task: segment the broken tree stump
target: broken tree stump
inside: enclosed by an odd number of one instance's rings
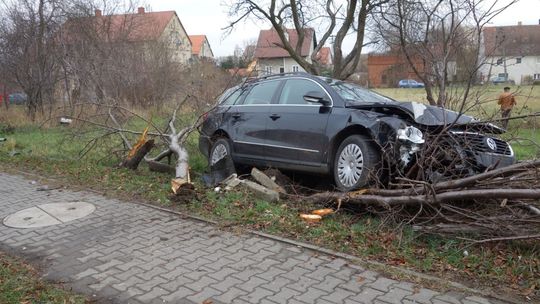
[[[146,141],[141,145],[137,146],[135,150],[130,151],[130,153],[126,159],[121,162],[120,167],[124,167],[132,170],[136,170],[141,161],[143,160],[145,156],[154,146],[154,140],[152,139],[147,141]]]

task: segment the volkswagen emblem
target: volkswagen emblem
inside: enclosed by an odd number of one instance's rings
[[[488,138],[487,137],[486,142],[488,146],[492,151],[496,151],[497,147],[496,141],[492,138]]]

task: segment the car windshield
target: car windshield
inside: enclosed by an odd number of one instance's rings
[[[379,94],[372,91],[353,84],[342,82],[344,81],[335,81],[328,84],[344,99],[353,102],[390,102],[395,100]]]

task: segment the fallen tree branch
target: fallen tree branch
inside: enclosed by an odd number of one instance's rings
[[[520,172],[534,168],[538,168],[540,165],[540,159],[522,162],[509,166],[500,168],[474,175],[459,179],[441,182],[434,184],[430,189],[434,189],[435,191],[439,191],[449,189],[455,189],[474,185],[480,181],[488,179],[507,177],[519,172]],[[372,194],[386,196],[399,196],[425,194],[427,188],[423,186],[410,187],[412,188],[391,190],[383,189],[369,189],[369,193]],[[503,183],[507,183],[507,179],[500,182]]]
[[[438,205],[446,202],[462,200],[476,200],[481,201],[487,199],[540,199],[540,189],[479,189],[475,190],[464,190],[452,191],[430,195],[396,196],[389,196],[365,194],[356,195],[352,194],[327,192],[315,194],[308,197],[308,200],[314,202],[342,200],[349,203],[359,205],[377,205],[386,208],[399,205],[418,205],[425,204]]]
[[[473,244],[477,244],[491,242],[506,241],[513,240],[517,240],[536,239],[540,239],[540,234],[535,234],[531,235],[512,236],[506,237],[501,237],[486,239],[481,240],[473,241]]]

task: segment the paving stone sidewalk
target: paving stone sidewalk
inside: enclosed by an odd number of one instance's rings
[[[358,266],[348,264],[346,260],[321,254],[288,244],[247,234],[237,234],[219,230],[213,225],[185,218],[138,204],[129,203],[107,198],[88,192],[76,192],[64,190],[37,191],[40,186],[22,177],[0,173],[0,219],[17,211],[45,203],[85,201],[93,204],[98,208],[91,215],[75,221],[43,228],[15,229],[0,225],[0,249],[43,263],[46,279],[64,282],[75,291],[91,295],[100,303],[201,303],[209,298],[214,303],[460,303],[480,304],[500,302],[454,292],[441,293],[422,288],[418,289],[411,283],[392,280]]]

